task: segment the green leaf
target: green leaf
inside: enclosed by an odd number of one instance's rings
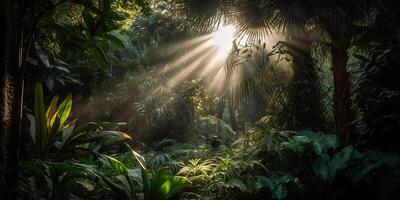
[[[337,170],[344,169],[348,164],[351,159],[351,158],[353,154],[353,148],[352,146],[348,146],[336,154],[334,156],[332,160],[333,169],[334,168]]]
[[[55,120],[55,118],[57,114],[58,110],[57,111],[57,106],[59,98],[58,96],[54,96],[49,106],[48,107],[46,112],[47,124],[48,127],[52,127]]]
[[[107,185],[111,189],[116,193],[118,197],[122,197],[122,199],[131,200],[133,200],[133,198],[129,193],[126,187],[117,183],[110,178],[104,175],[102,175],[102,179]]]
[[[127,175],[129,174],[127,169],[125,165],[116,159],[110,156],[106,155],[102,155],[108,162],[112,168],[114,172],[118,175]]]
[[[290,181],[294,177],[288,176],[283,176],[277,179],[278,180],[273,179],[263,176],[256,176],[257,178],[255,186],[256,186],[256,190],[258,191],[262,188],[268,188],[271,192],[271,197],[274,199],[284,199],[287,195],[288,193],[287,188],[285,184]]]
[[[92,34],[95,32],[96,27],[95,23],[95,19],[93,17],[87,9],[85,9],[82,14],[82,17],[87,30],[88,30],[89,33]]]
[[[40,59],[44,65],[48,68],[51,68],[52,67],[49,60],[49,56],[43,51],[39,49],[37,49],[37,54]]]
[[[289,142],[283,143],[283,145],[292,150],[296,152],[300,152],[301,153],[308,149],[312,150],[315,154],[320,155],[326,152],[330,149],[337,148],[338,144],[337,136],[333,134],[329,134],[318,132],[306,131],[302,131],[297,133]]]
[[[146,169],[145,168],[141,168],[141,172],[143,184],[143,188],[144,198],[146,200],[150,200],[151,196],[151,184],[150,182],[148,173]]]
[[[130,136],[122,132],[116,131],[96,131],[94,132],[80,132],[82,133],[76,135],[70,142],[71,145],[76,145],[94,142],[101,143],[101,144],[108,143],[125,140],[127,139],[131,139]]]
[[[237,178],[233,178],[229,180],[228,180],[225,185],[227,185],[229,187],[234,187],[240,189],[242,191],[248,191],[246,184],[241,180]]]
[[[46,140],[47,134],[47,123],[45,111],[45,105],[44,100],[43,91],[42,87],[40,83],[36,83],[34,89],[35,87],[35,100],[34,111],[36,126],[36,132],[37,140],[36,140],[39,145],[39,151],[43,151],[44,149],[42,148],[47,148],[47,144],[43,143],[43,142],[48,140]]]
[[[113,45],[118,48],[124,48],[126,47],[124,42],[123,39],[119,37],[115,34],[109,33],[110,34],[105,34],[104,37],[105,38]]]
[[[157,171],[149,181],[144,181],[143,187],[144,186],[143,190],[146,200],[165,200],[169,199],[173,197],[182,190],[190,185],[189,181],[185,177],[173,176],[171,172],[168,169],[162,168]],[[147,170],[142,169],[142,176],[143,180],[148,180]]]
[[[327,181],[333,179],[336,173],[336,169],[333,168],[328,154],[325,153],[321,155],[322,156],[315,161],[314,161],[313,165],[313,169],[316,175],[318,175],[322,180]]]
[[[353,55],[353,56],[363,62],[368,63],[371,61],[366,57],[362,55],[356,54]]]
[[[65,145],[67,145],[69,142],[71,138],[74,133],[75,127],[75,123],[73,123],[71,124],[63,130],[62,136],[62,140],[55,143],[56,146],[59,150],[64,149]]]
[[[260,189],[265,187],[271,189],[271,188],[273,189],[274,188],[274,184],[273,180],[267,177],[263,176],[256,176],[256,182],[255,186],[257,191],[261,190]]]
[[[141,168],[145,170],[146,168],[145,162],[146,164],[146,162],[143,156],[142,156],[131,148],[128,144],[125,143],[125,144],[127,147],[131,152],[131,153],[135,158],[138,162],[140,164]]]
[[[68,95],[59,106],[57,110],[58,110],[57,116],[60,120],[60,125],[62,126],[65,122],[70,116],[70,114],[72,107],[72,96],[70,95]]]
[[[279,199],[277,200],[283,199],[287,196],[288,192],[287,188],[286,186],[282,184],[278,184],[275,189],[276,190],[273,190],[271,197],[274,199]]]
[[[30,114],[27,114],[27,117],[30,123],[30,130],[29,132],[35,146],[36,147],[37,147],[36,136],[37,138],[36,133],[36,124],[34,116]]]
[[[174,176],[171,182],[172,186],[169,190],[167,195],[166,198],[166,199],[170,199],[171,198],[184,189],[190,186],[190,182],[185,178],[184,177]]]
[[[327,153],[322,154],[313,164],[313,167],[314,171],[322,180],[327,181],[333,180],[338,170],[345,169],[348,165],[354,152],[352,147],[350,146],[344,149],[333,156],[332,160]]]
[[[96,46],[90,49],[90,54],[93,60],[94,60],[98,67],[102,68],[103,69],[107,69],[109,67],[109,63],[106,55],[103,50],[103,49],[98,46]]]
[[[58,70],[66,73],[70,73],[70,70],[66,67],[61,66],[57,65],[55,65],[54,68]]]

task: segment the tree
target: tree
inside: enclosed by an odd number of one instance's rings
[[[352,117],[350,103],[351,105],[349,75],[347,69],[347,64],[349,57],[347,51],[350,46],[352,38],[357,34],[357,28],[359,23],[369,19],[370,1],[354,0],[350,1],[340,0],[321,1],[303,0],[266,0],[254,1],[232,0],[216,1],[180,0],[182,9],[187,15],[188,19],[191,23],[195,22],[197,27],[209,26],[213,27],[222,20],[235,23],[236,22],[239,37],[246,34],[251,38],[255,39],[264,37],[270,32],[276,29],[281,29],[287,33],[304,32],[313,28],[320,28],[327,34],[329,42],[328,43],[330,49],[334,83],[334,112],[336,131],[343,145],[350,143]],[[207,10],[207,12],[199,12],[203,10]]]
[[[0,114],[2,125],[0,132],[0,143],[1,153],[0,158],[2,163],[0,177],[0,188],[2,199],[6,199],[6,197],[10,197],[10,199],[14,199],[16,195],[16,190],[18,173],[19,141],[21,130],[23,96],[24,78],[24,61],[30,45],[26,37],[26,33],[24,29],[24,2],[20,0],[15,1],[8,1],[2,2],[1,19],[1,25],[5,28],[0,39],[2,46],[0,51],[1,55],[1,71],[0,75],[1,83],[1,101]]]

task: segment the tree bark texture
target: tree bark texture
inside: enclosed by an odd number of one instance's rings
[[[16,199],[17,194],[18,178],[19,145],[20,141],[22,114],[23,91],[24,79],[24,72],[23,68],[24,58],[24,44],[23,20],[24,0],[2,1],[1,16],[1,24],[3,31],[0,36],[1,46],[1,71],[0,75],[1,87],[0,118],[1,118],[0,145],[1,174],[0,179],[0,199]]]
[[[333,68],[334,96],[333,100],[334,106],[334,114],[336,131],[343,147],[351,143],[351,125],[352,121],[351,102],[350,89],[349,74],[347,70],[347,63],[349,58],[347,52],[347,44],[340,44],[340,42],[335,43],[331,49],[332,61]]]

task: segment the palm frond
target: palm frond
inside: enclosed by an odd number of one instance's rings
[[[265,41],[267,37],[274,29],[273,22],[274,17],[275,13],[272,7],[266,6],[262,6],[263,0],[255,0],[249,1],[243,0],[239,0],[235,5],[235,7],[232,12],[233,20],[237,30],[235,34],[238,40],[246,40],[245,42],[253,43],[259,40]]]
[[[230,11],[229,6],[231,6],[233,1],[231,0],[179,0],[177,3],[178,9],[186,18],[185,22],[185,26],[192,27],[195,29],[200,30],[207,31],[216,29],[217,27],[222,21],[224,17]]]
[[[285,31],[292,33],[292,34],[303,30],[308,25],[312,22],[315,16],[315,7],[311,0],[274,0],[269,3],[264,5],[265,6],[273,7],[277,12],[274,19],[274,25]]]

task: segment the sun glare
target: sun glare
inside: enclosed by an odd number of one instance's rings
[[[235,29],[233,25],[225,25],[227,26],[223,26],[213,33],[212,34],[212,41],[218,48],[219,53],[225,55],[229,54],[231,50],[233,43],[234,39],[234,35]]]
[[[168,69],[164,72],[172,74],[172,78],[168,82],[168,86],[175,88],[180,85],[183,81],[193,78],[207,80],[208,84],[209,92],[216,93],[221,92],[224,88],[229,87],[227,84],[232,81],[233,76],[227,79],[225,72],[226,61],[233,47],[235,41],[235,27],[232,25],[225,25],[221,24],[218,29],[214,32],[188,40],[179,44],[176,44],[177,48],[186,49],[184,55],[172,61],[168,64]]]

